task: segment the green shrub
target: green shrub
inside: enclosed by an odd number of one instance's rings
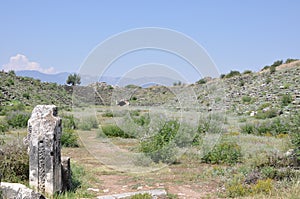
[[[27,148],[22,144],[13,142],[2,147],[2,155],[0,155],[0,172],[3,176],[2,180],[5,181],[19,183],[25,183],[27,184],[29,177],[29,158],[27,152]]]
[[[117,125],[111,124],[109,125],[102,126],[102,131],[106,136],[111,137],[116,137],[129,138],[133,138],[133,136],[129,134],[124,131],[119,127]]]
[[[63,129],[76,129],[77,127],[76,123],[78,122],[74,117],[73,115],[62,115],[62,123]]]
[[[18,111],[12,111],[14,112],[10,112],[6,117],[7,122],[11,127],[16,128],[23,128],[27,127],[27,123],[30,117],[30,114],[26,112]]]
[[[176,156],[177,150],[175,142],[174,144],[174,139],[177,135],[180,124],[175,120],[171,120],[164,123],[164,124],[155,135],[141,142],[140,149],[141,152],[145,153],[145,155],[149,156],[155,162],[159,162],[161,161],[167,163],[171,163],[175,161],[176,159],[175,154]]]
[[[216,144],[212,150],[207,153],[201,158],[203,162],[213,164],[219,164],[226,163],[231,165],[237,163],[241,161],[242,154],[241,151],[241,147],[236,143],[232,141],[221,141],[220,143]]]
[[[291,103],[293,99],[291,95],[289,94],[284,94],[281,99],[281,104],[282,106],[286,106],[290,104]]]
[[[240,127],[241,133],[246,134],[260,135],[261,136],[267,135],[271,135],[275,136],[281,134],[288,134],[290,131],[289,127],[290,128],[288,123],[283,121],[278,118],[277,119],[266,122],[256,123],[254,124],[248,123]]]
[[[3,119],[0,119],[0,134],[2,132],[6,132],[7,131],[9,127],[7,121]]]
[[[30,97],[30,94],[28,93],[23,93],[23,95],[22,96],[27,99],[31,98]]]
[[[102,114],[102,117],[113,117],[114,116],[113,112],[106,112]]]
[[[78,141],[78,137],[76,133],[75,133],[73,129],[64,129],[61,137],[61,145],[64,147],[79,147]]]
[[[242,98],[242,102],[245,103],[250,103],[252,99],[250,96],[243,96]]]
[[[245,123],[247,124],[243,125],[240,127],[241,133],[246,134],[254,134],[255,132],[255,125],[253,124]]]
[[[256,119],[260,119],[273,118],[277,116],[277,111],[274,109],[270,109],[264,112],[262,111],[258,111],[256,115],[255,116]]]

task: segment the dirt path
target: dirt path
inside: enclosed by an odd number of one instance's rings
[[[70,156],[72,161],[76,162],[84,166],[91,173],[93,179],[88,183],[95,189],[99,189],[98,195],[118,194],[127,192],[142,191],[161,188],[166,190],[168,193],[176,195],[180,198],[185,199],[216,198],[217,187],[219,186],[218,182],[211,182],[201,181],[200,177],[198,177],[203,171],[202,167],[200,167],[190,164],[183,165],[179,164],[172,165],[152,172],[143,172],[135,173],[129,172],[134,169],[138,169],[138,167],[133,167],[132,158],[132,153],[115,145],[107,139],[102,139],[96,138],[96,131],[90,131],[86,132],[79,132],[80,137],[85,147],[75,148],[67,148],[63,149],[63,155]]]

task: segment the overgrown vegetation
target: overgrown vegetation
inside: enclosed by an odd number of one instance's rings
[[[14,142],[6,144],[0,148],[0,173],[2,173],[2,181],[3,181],[28,184],[29,174],[29,157],[27,153],[27,148],[22,144],[18,142]]]
[[[241,148],[236,142],[227,140],[222,140],[213,147],[213,149],[208,152],[202,157],[202,161],[206,163],[215,164],[223,164],[223,163],[231,165],[240,162],[242,157]]]
[[[176,145],[174,142],[174,140],[176,136],[179,129],[180,125],[177,120],[172,120],[165,122],[165,123],[159,130],[156,134],[152,136],[141,142],[140,151],[144,153],[151,158],[154,162],[158,162],[171,163],[175,161],[176,159]]]

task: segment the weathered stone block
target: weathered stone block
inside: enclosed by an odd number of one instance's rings
[[[62,182],[63,188],[62,186],[62,191],[67,191],[71,189],[72,188],[71,173],[70,158],[68,157],[62,157],[61,161],[62,163]]]
[[[61,143],[60,141],[62,132],[62,128],[61,119],[57,115],[57,107],[53,105],[39,105],[34,108],[31,117],[28,122],[28,135],[24,142],[28,144],[29,158],[29,184],[37,191],[43,193],[53,194],[62,190],[61,159]]]

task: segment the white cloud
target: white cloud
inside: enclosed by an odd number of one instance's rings
[[[47,68],[46,69],[41,67],[39,63],[30,61],[29,60],[26,56],[21,54],[18,54],[15,56],[10,57],[9,63],[3,65],[3,67],[4,71],[8,71],[12,70],[16,71],[25,70],[35,70],[44,73],[51,74],[55,73],[55,69],[53,67]]]

